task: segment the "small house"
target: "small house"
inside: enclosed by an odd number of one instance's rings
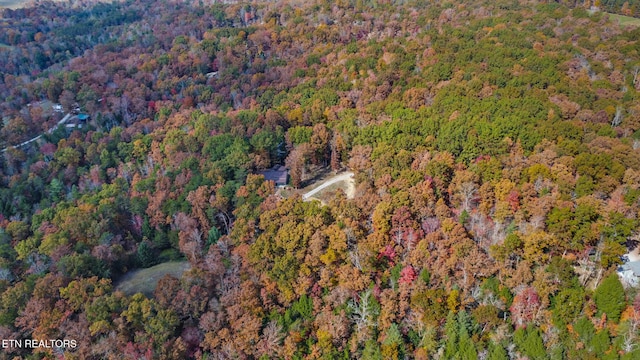
[[[621,283],[627,287],[637,287],[640,283],[640,261],[629,261],[618,267],[617,272],[620,279]]]
[[[288,181],[288,169],[284,166],[280,165],[276,165],[270,169],[258,172],[263,175],[267,181],[273,181],[277,187],[283,187],[287,185]]]

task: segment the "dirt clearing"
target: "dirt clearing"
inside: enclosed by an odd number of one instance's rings
[[[347,198],[352,199],[355,195],[355,185],[354,174],[351,172],[344,172],[317,182],[305,188],[302,197],[304,201],[308,200],[315,199],[324,204],[330,200],[335,194],[338,189],[342,190],[346,194]]]
[[[118,282],[115,289],[122,291],[129,296],[134,294],[140,292],[148,297],[152,297],[158,282],[161,278],[168,274],[179,279],[183,273],[191,268],[189,262],[185,261],[181,261],[179,262],[167,262],[147,268],[132,271],[123,276]]]

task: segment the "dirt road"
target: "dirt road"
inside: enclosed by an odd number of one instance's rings
[[[306,200],[326,188],[336,183],[343,181],[348,181],[353,179],[354,174],[351,172],[344,172],[346,173],[339,174],[333,177],[328,179],[317,187],[302,195],[303,200]],[[353,197],[352,195],[347,197]]]
[[[40,135],[16,145],[12,146],[10,146],[1,150],[0,149],[0,153],[3,153],[7,151],[7,149],[12,148],[19,148],[30,143],[35,141],[39,139],[44,135],[40,133]],[[57,127],[66,123],[73,115],[70,113],[68,113],[53,127],[46,132],[50,134],[57,128]]]

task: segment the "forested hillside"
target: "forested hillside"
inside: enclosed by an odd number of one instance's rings
[[[75,339],[77,348],[3,348],[0,357],[90,359],[640,359],[640,296],[632,284],[622,284],[616,272],[626,253],[638,246],[640,194],[640,29],[618,26],[603,12],[588,13],[586,7],[534,1],[279,1],[224,4],[172,1],[133,0],[100,4],[39,3],[36,8],[3,11],[0,21],[0,148],[6,149],[0,158],[0,339]],[[181,279],[163,277],[151,297],[118,291],[115,286],[128,271],[174,260],[187,260],[191,267]],[[305,201],[296,189],[308,184],[319,169],[354,171],[357,186],[353,198],[339,192],[327,202]],[[291,189],[278,189],[259,172],[278,164],[288,166]],[[91,117],[84,126],[47,131],[65,115],[80,112]],[[44,137],[25,146],[12,147],[41,133]]]

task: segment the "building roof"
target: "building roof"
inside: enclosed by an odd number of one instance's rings
[[[80,120],[86,120],[90,117],[89,116],[88,114],[80,113],[82,114],[78,114],[77,117]]]
[[[285,166],[277,165],[272,168],[268,170],[261,171],[260,173],[264,176],[266,180],[274,181],[277,186],[283,186],[287,184],[288,176],[288,172]]]
[[[620,266],[618,270],[621,272],[627,271],[629,270],[633,272],[635,276],[640,276],[640,261],[632,261],[624,264]]]

